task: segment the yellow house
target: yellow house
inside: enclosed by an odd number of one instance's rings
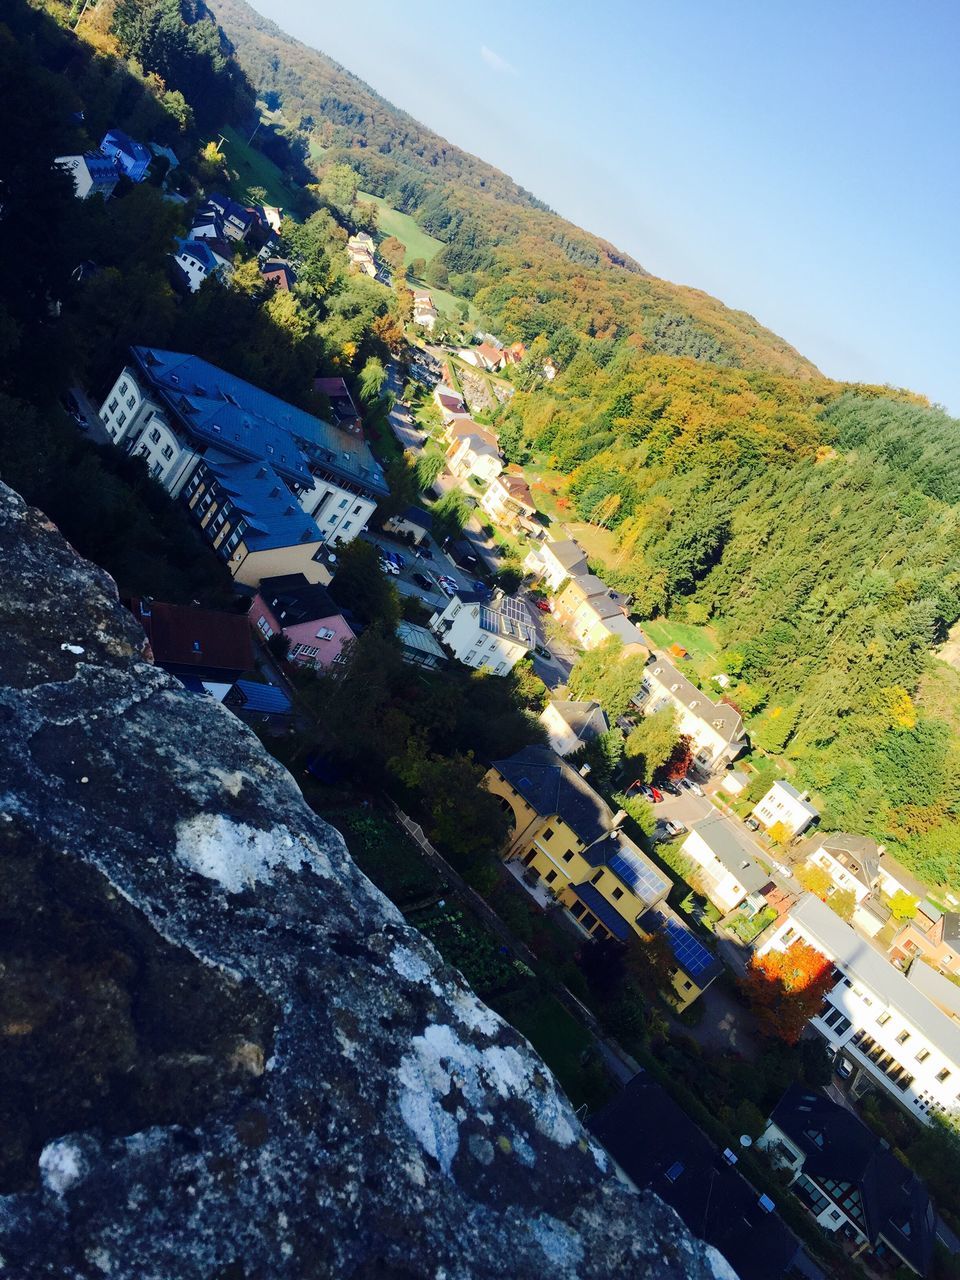
[[[506,862],[519,861],[559,902],[582,931],[589,936],[626,942],[632,934],[645,938],[662,931],[676,960],[672,990],[664,993],[681,1008],[694,1001],[721,969],[719,964],[664,901],[673,883],[620,828],[626,814],[614,812],[579,772],[546,747],[532,746],[491,765],[484,782],[512,819],[513,829],[503,854]]]

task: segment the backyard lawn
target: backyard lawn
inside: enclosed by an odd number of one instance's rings
[[[677,622],[662,619],[643,621],[642,628],[658,649],[667,650],[671,644],[677,643],[687,650],[692,660],[698,668],[715,657],[718,649],[718,641],[712,628]]]
[[[395,237],[405,245],[404,264],[407,266],[417,258],[421,258],[428,262],[444,247],[443,243],[420,228],[413,218],[393,208],[382,198],[359,190],[357,194],[359,200],[376,204],[378,211],[378,229],[386,235]]]
[[[300,191],[267,156],[247,144],[245,139],[234,127],[226,126],[222,131],[225,141],[222,150],[231,178],[229,184],[230,194],[240,199],[251,186],[261,186],[266,190],[269,203],[282,207],[286,212],[292,207],[298,207],[301,196]]]

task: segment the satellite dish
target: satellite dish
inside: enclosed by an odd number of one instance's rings
[[[747,1148],[752,1147],[753,1140],[748,1134],[742,1134],[739,1139],[740,1147]]]

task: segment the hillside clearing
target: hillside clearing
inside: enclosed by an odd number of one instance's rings
[[[282,208],[286,211],[297,206],[300,200],[300,191],[269,158],[249,145],[236,129],[226,125],[221,132],[225,140],[222,150],[231,177],[228,183],[230,194],[238,198],[243,197],[249,188],[259,186],[266,190],[268,202]]]
[[[413,218],[392,207],[383,198],[359,190],[357,196],[359,200],[376,204],[378,211],[378,228],[385,236],[394,236],[404,244],[404,265],[408,266],[419,257],[428,263],[444,247],[443,242],[431,236],[420,228]]]

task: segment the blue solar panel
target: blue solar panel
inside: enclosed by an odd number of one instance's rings
[[[664,927],[672,951],[679,965],[692,977],[696,977],[717,963],[714,957],[691,932],[675,921],[669,919]]]
[[[670,881],[644,860],[621,845],[619,851],[611,858],[607,864],[611,870],[646,903],[651,904],[659,900],[670,889]]]

